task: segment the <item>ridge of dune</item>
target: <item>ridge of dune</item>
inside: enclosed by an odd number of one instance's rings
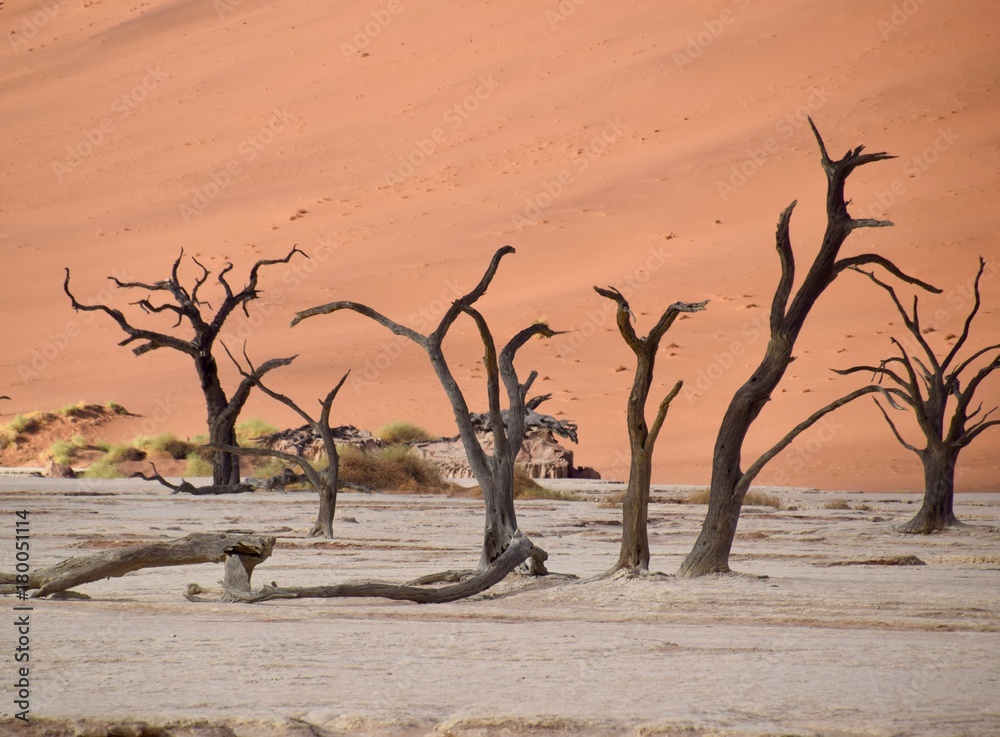
[[[979,254],[989,261],[972,347],[1000,343],[996,193],[1000,190],[997,74],[1000,10],[987,4],[752,2],[659,3],[639,0],[610,8],[594,3],[344,2],[332,7],[301,0],[263,6],[232,1],[152,0],[131,6],[98,2],[7,0],[0,11],[0,125],[7,154],[0,163],[0,303],[4,315],[0,383],[6,414],[87,401],[117,401],[144,417],[142,431],[202,432],[204,411],[191,366],[179,355],[132,356],[109,318],[72,311],[61,287],[66,266],[80,300],[103,299],[122,309],[140,297],[110,291],[105,276],[150,282],[165,277],[181,248],[213,270],[232,260],[237,285],[255,260],[283,256],[295,244],[313,257],[261,272],[262,299],[227,331],[227,344],[242,344],[255,359],[300,354],[272,383],[304,403],[323,394],[349,368],[353,377],[336,402],[338,419],[374,429],[396,418],[414,421],[441,435],[454,433],[450,410],[421,351],[355,315],[324,316],[287,328],[293,312],[337,299],[359,300],[401,320],[427,321],[478,280],[495,248],[513,245],[481,307],[499,339],[542,317],[567,334],[526,346],[517,365],[539,370],[538,391],[554,393],[546,409],[580,423],[578,461],[616,479],[627,475],[624,413],[633,362],[593,284],[626,287],[642,333],[671,302],[711,299],[707,311],[677,323],[664,340],[651,404],[681,377],[689,389],[673,406],[656,455],[656,482],[707,483],[715,434],[726,402],[764,351],[762,324],[779,270],[772,240],[777,213],[796,198],[792,235],[798,264],[807,263],[822,233],[825,182],[805,115],[813,115],[833,156],[860,144],[900,156],[856,171],[848,185],[857,212],[895,221],[895,228],[854,232],[844,253],[877,250],[944,292],[919,298],[932,345],[943,348],[964,317]],[[745,447],[747,454],[762,451],[812,410],[864,381],[836,377],[828,370],[887,358],[900,321],[884,295],[856,275],[844,274],[819,301],[799,340],[797,358]],[[762,474],[759,481],[831,489],[917,491],[923,487],[919,461],[897,444],[870,402],[861,401],[797,441]],[[962,452],[958,490],[1000,491],[1000,433],[993,431]],[[481,348],[470,326],[459,324],[447,346],[462,385],[476,386]],[[253,397],[245,413],[290,426],[297,418],[265,398]],[[995,378],[981,393],[988,406],[1000,397]]]

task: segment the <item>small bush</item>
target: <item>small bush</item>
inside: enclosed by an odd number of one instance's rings
[[[777,496],[763,492],[753,490],[749,490],[745,496],[743,502],[743,506],[768,506],[779,510],[783,508],[783,503]],[[683,503],[692,504],[708,504],[710,496],[710,489],[707,488],[690,493],[683,501]]]
[[[774,495],[754,490],[749,490],[745,496],[743,504],[753,506],[768,506],[780,511],[784,507],[780,498]]]
[[[191,442],[181,440],[171,433],[166,433],[153,437],[139,437],[134,440],[134,445],[152,454],[177,460],[183,460],[191,453],[197,450]]]
[[[122,478],[123,476],[115,463],[108,460],[106,456],[91,464],[81,475],[85,478],[100,478],[107,479]]]
[[[106,451],[105,456],[100,460],[106,460],[111,463],[116,463],[128,461],[141,461],[146,459],[146,453],[143,451],[129,444],[114,444]]]
[[[75,448],[80,449],[84,449],[88,447],[88,443],[83,435],[78,434],[73,436],[72,436],[69,442]]]
[[[69,417],[77,417],[84,414],[86,405],[84,401],[81,401],[74,404],[63,407],[55,411],[59,414]]]
[[[112,446],[109,442],[99,439],[94,441],[94,447],[103,452],[106,453],[110,450]]]
[[[64,465],[71,465],[73,455],[77,447],[64,441],[56,441],[49,447],[49,453],[55,462]]]
[[[340,463],[339,470],[341,479],[370,488],[409,492],[420,492],[443,491],[451,487],[442,478],[439,468],[419,456],[406,446],[395,445],[365,453],[348,445],[339,450]]]
[[[186,476],[198,477],[213,476],[213,468],[212,463],[197,452],[192,452],[187,455],[187,461],[184,474]]]
[[[41,425],[40,418],[40,413],[32,413],[28,415],[19,414],[9,423],[8,427],[14,436],[22,434],[34,432],[39,429]]]
[[[707,488],[692,492],[682,500],[682,503],[689,504],[708,504],[710,495],[710,489]]]
[[[253,439],[278,432],[279,429],[259,419],[249,419],[236,425],[236,431],[237,443],[241,446],[252,446]]]
[[[397,421],[388,424],[383,427],[375,434],[384,442],[391,445],[430,441],[436,438],[422,428],[407,422]]]
[[[847,501],[840,499],[836,499],[826,502],[823,506],[824,509],[839,510],[846,510],[851,508]]]

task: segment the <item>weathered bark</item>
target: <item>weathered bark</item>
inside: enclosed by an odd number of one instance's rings
[[[910,312],[905,308],[893,288],[870,273],[856,269],[889,294],[910,335],[911,350],[923,352],[923,359],[911,354],[897,338],[891,340],[899,354],[881,362],[879,366],[857,366],[837,373],[871,372],[877,378],[880,391],[894,409],[903,409],[896,399],[912,409],[918,427],[926,440],[925,447],[919,448],[906,441],[881,404],[875,403],[898,442],[921,459],[925,479],[923,504],[915,517],[898,529],[907,533],[930,533],[960,524],[953,511],[955,469],[960,451],[986,430],[1000,424],[1000,419],[989,420],[996,407],[982,414],[982,403],[973,408],[973,399],[980,386],[1000,365],[1000,351],[971,377],[965,378],[961,375],[984,355],[1000,350],[1000,345],[990,345],[975,352],[955,368],[950,368],[969,337],[971,325],[981,306],[980,283],[987,263],[981,257],[974,282],[974,304],[966,318],[962,332],[945,357],[940,360],[925,338],[921,326],[916,295]],[[952,401],[951,418],[945,419]]]
[[[26,588],[35,590],[31,597],[43,597],[87,583],[107,578],[120,577],[134,571],[146,568],[187,565],[223,561],[232,558],[237,561],[226,566],[227,585],[237,588],[244,586],[249,590],[249,581],[254,566],[265,560],[272,554],[275,537],[238,535],[219,533],[194,533],[180,539],[130,546],[67,559],[56,565],[36,570],[30,574]],[[0,576],[1,594],[15,582],[13,574],[5,574]]]
[[[714,448],[708,511],[697,541],[679,569],[678,575],[690,577],[729,572],[729,556],[738,523],[744,496],[762,466],[811,423],[787,436],[746,471],[742,469],[742,452],[747,433],[779,383],[792,359],[794,345],[808,315],[818,298],[843,270],[867,264],[878,264],[900,279],[932,291],[940,291],[917,279],[906,275],[888,259],[874,253],[839,259],[840,248],[854,229],[892,226],[890,221],[852,218],[848,212],[844,191],[847,178],[858,166],[894,157],[884,153],[863,154],[863,145],[855,148],[836,161],[830,159],[818,130],[810,119],[810,125],[819,146],[822,166],[827,176],[827,226],[817,255],[794,297],[795,268],[789,228],[794,201],[780,214],[775,242],[782,268],[770,310],[770,337],[763,359],[747,381],[737,390],[724,415]],[[813,416],[817,419],[834,405],[838,406],[850,400],[844,397]],[[861,396],[856,392],[849,397]]]
[[[306,255],[294,246],[284,258],[258,260],[251,269],[246,287],[235,293],[225,277],[234,266],[227,264],[218,272],[217,280],[226,295],[214,316],[203,314],[202,308],[209,305],[197,295],[211,274],[197,259],[191,259],[201,270],[190,291],[180,283],[179,270],[184,254],[183,250],[174,262],[170,278],[153,283],[125,282],[109,276],[118,288],[168,293],[173,301],[155,304],[147,297],[134,303],[145,314],[167,313],[176,316],[175,328],[186,322],[195,336],[188,340],[152,330],[137,327],[130,323],[121,311],[102,304],[90,305],[79,303],[69,288],[70,272],[67,267],[63,287],[75,311],[101,311],[112,318],[127,336],[119,345],[124,346],[138,341],[142,344],[132,349],[137,357],[160,348],[170,348],[190,356],[194,362],[207,410],[207,420],[210,442],[220,445],[236,445],[235,424],[249,394],[249,388],[242,385],[228,398],[219,379],[217,363],[213,355],[214,346],[228,317],[239,307],[248,315],[247,303],[258,298],[257,281],[260,268],[289,262],[295,253]],[[236,485],[240,480],[239,458],[227,453],[218,453],[213,460],[213,486]]]
[[[636,369],[627,405],[627,426],[630,448],[630,468],[628,484],[623,503],[623,532],[619,559],[606,576],[622,569],[648,570],[650,557],[648,537],[648,509],[652,471],[653,450],[671,402],[684,385],[679,380],[661,404],[651,428],[646,423],[646,405],[653,378],[656,355],[662,338],[680,314],[704,310],[708,300],[697,303],[676,303],[667,308],[657,323],[645,337],[639,338],[632,325],[633,313],[625,297],[616,289],[595,287],[595,292],[617,303],[617,326],[626,343],[636,355]]]
[[[453,302],[433,332],[425,336],[358,302],[339,301],[298,312],[292,322],[293,326],[310,317],[346,310],[357,312],[415,343],[424,349],[451,405],[460,436],[472,471],[482,490],[486,509],[484,540],[480,564],[484,568],[494,561],[510,544],[518,529],[513,499],[514,462],[524,442],[524,424],[527,405],[526,396],[537,375],[533,371],[522,385],[512,364],[517,351],[535,335],[549,337],[557,334],[544,324],[537,323],[519,332],[499,352],[484,318],[472,305],[485,294],[503,257],[515,250],[506,245],[495,253],[483,277],[473,290]],[[484,360],[487,376],[488,412],[494,440],[494,452],[488,455],[478,440],[467,402],[444,356],[442,345],[448,331],[462,312],[473,318],[485,348]],[[544,575],[544,552],[535,547],[530,566],[532,572]],[[500,403],[501,381],[507,394],[509,412],[502,413]]]
[[[948,527],[962,525],[953,512],[955,467],[957,459],[957,452],[931,451],[921,455],[924,472],[925,490],[921,508],[913,518],[899,528],[900,532],[923,534],[939,531]]]
[[[524,562],[531,559],[535,553],[534,547],[529,539],[520,535],[515,535],[505,550],[487,566],[478,570],[474,576],[449,586],[433,588],[372,582],[306,587],[281,587],[266,585],[260,590],[246,593],[231,592],[234,600],[252,603],[276,599],[328,598],[383,598],[425,604],[436,604],[452,602],[478,594],[497,584]]]

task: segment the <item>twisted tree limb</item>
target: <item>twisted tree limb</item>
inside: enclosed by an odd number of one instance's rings
[[[280,587],[273,585],[266,585],[258,591],[230,591],[234,601],[254,603],[276,599],[332,598],[381,598],[425,604],[438,604],[464,599],[487,590],[501,581],[522,563],[533,555],[535,548],[528,538],[518,534],[500,556],[485,568],[479,569],[473,577],[464,579],[452,585],[435,588],[374,582],[352,583],[307,587]]]

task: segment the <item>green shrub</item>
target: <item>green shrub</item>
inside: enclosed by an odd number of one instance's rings
[[[204,457],[198,452],[192,452],[186,457],[187,461],[184,474],[186,476],[198,477],[213,476],[213,467],[211,462]]]
[[[252,440],[259,437],[272,434],[278,432],[279,429],[259,419],[250,419],[236,424],[236,431],[237,443],[241,446],[253,446]]]
[[[191,453],[197,450],[191,442],[178,439],[173,433],[165,433],[160,435],[151,437],[138,437],[132,442],[135,446],[144,450],[148,453],[177,460],[185,459]]]
[[[73,455],[77,447],[65,441],[56,441],[49,447],[49,453],[55,462],[64,465],[71,465]]]
[[[396,421],[388,424],[382,427],[376,434],[379,439],[388,444],[402,444],[431,441],[436,438],[422,428],[407,422],[401,421]]]
[[[81,475],[85,478],[102,478],[106,479],[121,478],[124,477],[114,462],[108,460],[106,456],[91,464]]]
[[[108,401],[105,406],[108,410],[116,414],[128,415],[127,409],[123,406],[113,401]]]
[[[130,444],[123,443],[110,446],[101,460],[106,460],[111,463],[116,463],[128,461],[141,461],[146,459],[146,453],[142,450]]]
[[[59,414],[70,417],[77,417],[84,414],[86,405],[84,401],[81,401],[74,404],[63,407],[55,411]]]
[[[19,414],[9,423],[8,427],[15,436],[26,433],[30,433],[38,430],[41,425],[40,420],[40,413],[35,412],[27,415]]]
[[[405,445],[395,445],[369,452],[363,452],[349,445],[339,449],[340,465],[340,479],[370,488],[409,492],[427,492],[448,490],[450,486],[442,477],[439,469],[433,464],[418,455]]]

